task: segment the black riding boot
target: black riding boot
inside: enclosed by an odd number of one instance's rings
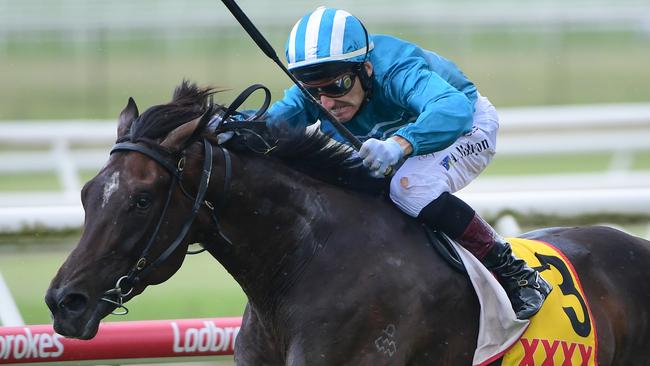
[[[478,259],[495,274],[506,291],[518,319],[528,319],[537,313],[548,295],[553,288],[538,272],[527,265],[525,261],[516,257],[512,252],[510,245],[497,234],[491,226],[478,215],[476,213],[465,231],[457,240],[464,247],[478,248],[482,245],[489,248],[483,257]]]
[[[436,230],[440,230],[458,242],[482,262],[489,270],[493,271],[506,291],[516,314],[519,319],[528,319],[538,312],[547,296],[552,289],[551,285],[542,278],[539,273],[531,268],[522,260],[513,255],[509,244],[467,204],[452,194],[445,192],[421,211],[418,218]]]

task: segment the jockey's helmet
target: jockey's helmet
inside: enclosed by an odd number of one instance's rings
[[[302,82],[307,82],[326,79],[331,79],[347,72],[353,71],[359,75],[364,89],[368,89],[370,81],[366,73],[361,71],[370,51],[373,49],[373,45],[364,26],[360,20],[346,11],[333,8],[320,7],[304,16],[294,25],[285,46],[288,69]]]

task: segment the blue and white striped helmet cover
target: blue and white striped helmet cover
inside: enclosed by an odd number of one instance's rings
[[[358,19],[346,11],[332,8],[320,7],[306,15],[295,24],[286,43],[285,49],[289,70],[325,62],[334,61],[361,62],[365,60],[366,53],[373,49],[372,41],[368,46],[365,29]]]

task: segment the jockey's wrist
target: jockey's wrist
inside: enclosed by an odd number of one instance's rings
[[[403,156],[407,157],[408,156],[413,152],[413,148],[410,142],[402,137],[395,135],[397,136],[392,136],[391,139],[395,140],[400,146],[403,152]]]

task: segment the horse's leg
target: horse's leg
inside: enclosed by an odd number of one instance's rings
[[[564,228],[536,231],[525,236],[546,241],[559,247],[572,262],[579,275],[595,319],[599,347],[598,356],[600,366],[642,365],[650,358],[650,347],[647,347],[647,341],[650,336],[650,272],[647,267],[650,262],[650,242],[607,227],[590,227],[586,228]]]
[[[242,324],[239,334],[237,335],[234,353],[235,364],[239,366],[246,366],[271,365],[275,366],[285,364],[281,359],[281,354],[271,334],[267,331],[249,302],[246,307],[243,315]]]

